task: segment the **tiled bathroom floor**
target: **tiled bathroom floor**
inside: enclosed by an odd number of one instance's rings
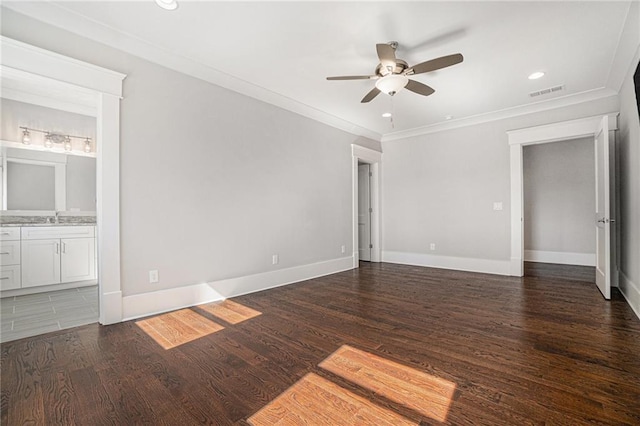
[[[0,299],[0,342],[5,342],[96,322],[98,321],[98,285],[29,295],[9,297]]]

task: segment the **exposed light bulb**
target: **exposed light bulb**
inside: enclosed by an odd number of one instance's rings
[[[47,148],[51,148],[53,145],[53,143],[49,134],[46,134],[45,137],[44,146]]]
[[[23,144],[28,145],[31,143],[31,140],[29,131],[26,129],[23,130],[22,142]]]
[[[65,151],[70,151],[72,150],[72,146],[71,141],[69,137],[68,137],[65,139],[64,146]]]
[[[85,141],[84,151],[87,153],[93,152],[92,151],[90,140],[88,137]]]
[[[382,114],[382,117],[385,118],[390,118],[392,115],[392,113],[388,112],[386,112]]]
[[[533,73],[528,76],[528,79],[533,80],[538,79],[544,76],[546,74],[543,72],[539,71]]]

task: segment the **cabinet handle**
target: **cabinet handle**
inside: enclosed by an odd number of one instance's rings
[[[66,253],[66,243],[63,242],[61,243],[62,247],[62,252],[63,254]]]
[[[1,235],[10,235],[10,232],[2,232]]]
[[[55,243],[55,253],[58,254],[59,254],[59,243]]]
[[[5,280],[9,279],[9,277],[0,277],[0,280]]]
[[[7,252],[1,252],[0,255],[8,255],[11,253]]]

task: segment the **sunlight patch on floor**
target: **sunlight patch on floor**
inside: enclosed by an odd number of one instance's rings
[[[369,425],[384,426],[418,425],[416,423],[394,412],[376,405],[366,399],[347,390],[313,373],[310,372],[270,403],[261,409],[247,420],[250,425],[256,426],[269,425]]]
[[[136,325],[165,349],[170,349],[183,344],[224,329],[224,327],[206,318],[190,309],[184,309],[142,320],[136,321]]]
[[[231,324],[236,324],[261,315],[261,312],[260,312],[233,301],[228,299],[220,302],[211,303],[197,306],[197,308],[201,309],[210,314]]]
[[[449,409],[456,387],[455,383],[423,372],[349,346],[345,344],[319,364],[320,367],[356,384],[432,419],[442,422],[446,420]]]

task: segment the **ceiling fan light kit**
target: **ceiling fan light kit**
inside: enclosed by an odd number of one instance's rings
[[[411,67],[405,61],[396,58],[395,53],[398,44],[396,41],[383,44],[377,44],[376,49],[380,64],[376,67],[374,75],[364,76],[349,76],[327,77],[327,80],[349,80],[372,79],[376,80],[375,87],[361,100],[361,104],[369,102],[377,96],[380,92],[393,96],[399,91],[405,88],[413,92],[423,96],[428,96],[436,91],[427,85],[411,79],[407,76],[430,72],[454,65],[463,61],[463,56],[459,53],[438,58],[423,62]]]
[[[392,96],[394,95],[406,86],[409,80],[405,75],[399,74],[389,74],[376,80],[375,84],[376,88],[382,92]]]

